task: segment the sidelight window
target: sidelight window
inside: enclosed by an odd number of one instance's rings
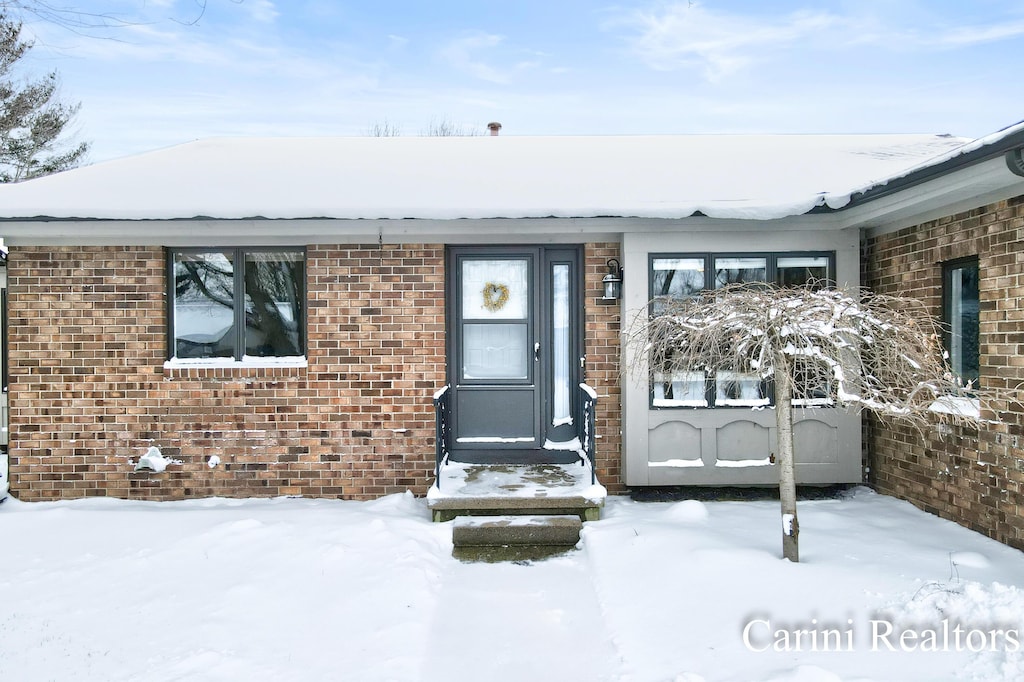
[[[969,258],[946,263],[943,268],[943,299],[944,303],[943,320],[945,328],[945,342],[951,368],[965,383],[977,383],[979,375],[979,267],[977,258]]]

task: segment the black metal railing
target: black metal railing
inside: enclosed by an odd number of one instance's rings
[[[435,474],[437,488],[441,488],[440,471],[449,450],[450,427],[450,385],[446,385],[433,396],[433,403],[435,411]],[[597,393],[587,384],[581,383],[579,387],[582,395],[583,415],[583,424],[582,453],[584,462],[590,466],[592,484],[596,483],[596,431],[595,414],[597,399]]]
[[[449,423],[450,416],[449,395],[450,385],[446,385],[433,395],[433,402],[435,410],[436,427],[435,436],[435,476],[437,488],[440,489],[441,483],[440,473],[441,467],[448,452],[448,440],[450,432]]]
[[[590,465],[592,484],[596,483],[596,428],[595,415],[597,399],[597,395],[593,388],[584,383],[580,383],[579,387],[582,393],[583,413],[583,427],[582,450],[586,462]]]

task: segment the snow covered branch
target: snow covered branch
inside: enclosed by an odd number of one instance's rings
[[[981,409],[991,408],[996,400],[1006,400],[1008,396],[965,385],[949,370],[943,349],[941,326],[918,300],[877,295],[864,290],[852,293],[815,286],[792,288],[744,284],[705,292],[688,299],[655,299],[649,309],[658,312],[639,315],[628,333],[628,342],[645,352],[635,353],[633,371],[650,379],[703,371],[707,377],[745,375],[772,384],[781,366],[792,376],[794,404],[836,404],[922,424],[933,422],[978,423]]]
[[[652,382],[661,382],[665,394],[680,376],[691,392],[710,396],[711,381],[716,383],[716,398],[730,394],[720,383],[761,384],[774,399],[783,535],[783,558],[799,562],[799,522],[797,517],[793,406],[802,405],[840,405],[904,421],[920,428],[935,422],[979,425],[982,414],[998,416],[995,408],[1006,405],[1007,393],[963,385],[946,364],[940,325],[917,300],[876,295],[867,291],[847,292],[826,288],[819,283],[793,288],[747,283],[706,291],[687,299],[654,299],[629,328],[627,342],[635,350],[630,371]]]

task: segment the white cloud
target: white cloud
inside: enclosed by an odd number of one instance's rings
[[[466,35],[447,44],[439,52],[441,58],[453,67],[486,82],[501,85],[508,85],[515,76],[524,72],[543,68],[545,60],[549,55],[543,51],[519,47],[507,46],[505,36],[491,33],[478,32]],[[500,60],[501,66],[494,65]]]
[[[1024,22],[1019,21],[987,26],[968,26],[956,28],[950,30],[925,39],[924,44],[932,44],[942,47],[960,47],[995,42],[1024,36]]]
[[[241,4],[249,13],[250,17],[255,21],[262,23],[272,23],[279,15],[274,3],[269,0],[246,0]]]
[[[770,21],[759,17],[750,17],[710,11],[697,4],[667,6],[661,11],[638,12],[621,23],[634,27],[638,32],[631,42],[636,53],[651,67],[660,70],[671,70],[679,68],[698,68],[710,80],[716,80],[740,69],[752,60],[754,52],[787,47],[809,38],[837,25],[841,20],[834,15],[823,12],[799,12]]]
[[[443,58],[454,67],[487,82],[501,84],[508,83],[508,76],[478,57],[478,52],[490,50],[498,46],[504,41],[504,37],[500,35],[484,33],[476,33],[453,41],[443,48],[440,53]]]
[[[634,53],[651,68],[658,70],[692,69],[701,71],[705,79],[719,81],[768,55],[782,50],[812,48],[826,50],[870,46],[896,52],[955,49],[1016,38],[1024,35],[1024,20],[1005,21],[983,25],[965,25],[961,23],[935,23],[934,18],[904,13],[897,18],[884,15],[885,6],[866,7],[854,15],[820,10],[804,10],[785,15],[747,15],[710,10],[697,3],[674,3],[643,11],[639,10],[611,22],[606,28],[626,27],[633,34],[627,39]]]

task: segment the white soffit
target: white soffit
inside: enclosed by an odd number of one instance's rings
[[[954,171],[923,183],[851,208],[842,214],[841,226],[865,228],[873,235],[886,233],[964,211],[1003,199],[1024,194],[1024,178],[1010,173],[1003,157],[999,157]]]

